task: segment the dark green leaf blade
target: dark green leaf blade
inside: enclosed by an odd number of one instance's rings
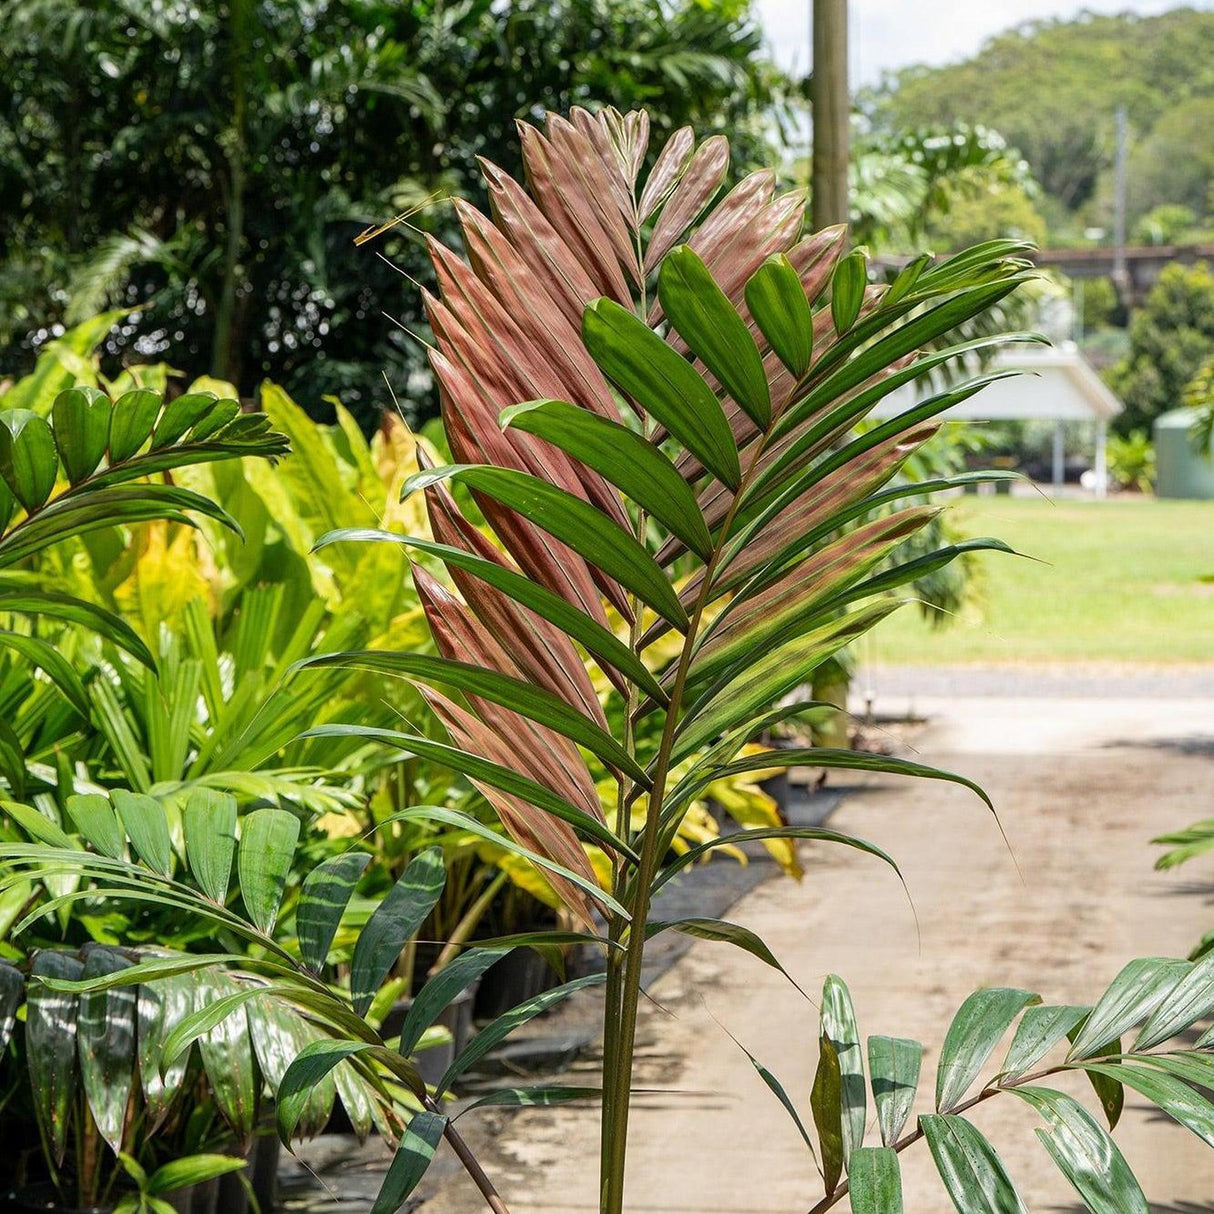
[[[371,858],[369,853],[351,851],[325,860],[308,874],[302,885],[296,913],[296,924],[301,956],[305,964],[317,974],[325,965],[332,942],[350,899]]]
[[[6,1050],[16,1021],[17,1012],[25,997],[25,980],[20,970],[6,962],[0,962],[0,1055]]]
[[[616,852],[638,861],[635,851],[616,837],[605,825],[584,811],[568,803],[542,785],[480,756],[421,736],[367,726],[334,724],[318,726],[305,732],[299,737],[358,737],[396,747],[407,753],[414,754],[516,796],[564,821]]]
[[[752,316],[767,341],[788,370],[798,378],[804,375],[810,365],[813,345],[813,320],[809,301],[797,271],[785,255],[781,254],[766,260],[746,284],[745,299]]]
[[[659,873],[654,885],[654,892],[681,871],[718,847],[774,839],[823,841],[850,847],[880,859],[900,874],[897,864],[886,852],[866,840],[823,828],[803,827],[763,827],[749,829],[712,839],[690,848],[675,858]]]
[[[805,681],[815,669],[847,643],[866,632],[902,604],[897,600],[883,600],[847,613],[821,628],[779,646],[737,673],[728,673],[701,696],[680,723],[674,753],[676,761],[697,749],[747,716],[760,712]]]
[[[147,866],[163,876],[170,876],[172,871],[172,846],[164,807],[153,797],[116,788],[111,794],[113,805],[137,853]]]
[[[858,249],[853,251],[839,261],[833,274],[831,292],[831,315],[837,334],[844,334],[855,324],[863,304],[865,288],[867,284],[866,261],[863,251]]]
[[[115,1153],[123,1149],[127,1114],[134,1080],[136,1051],[137,992],[132,987],[118,987],[110,990],[83,994],[80,998],[77,1039],[81,1079],[91,1115],[101,1135]],[[82,976],[86,979],[129,967],[131,962],[114,948],[94,947],[88,952]]]
[[[172,1160],[156,1169],[149,1179],[147,1191],[153,1195],[172,1193],[242,1169],[248,1166],[248,1160],[227,1155],[211,1154],[196,1154],[180,1159]]]
[[[526,517],[528,521],[559,540],[637,596],[681,631],[688,627],[686,612],[662,569],[641,543],[592,505],[581,498],[543,480],[512,469],[478,465],[450,465],[413,474],[402,486],[402,498],[446,479],[457,481]]]
[[[251,920],[264,933],[272,930],[291,869],[300,827],[298,818],[289,811],[273,808],[253,810],[241,822],[238,850],[238,866],[241,894]]]
[[[40,638],[9,630],[0,630],[0,648],[7,648],[14,651],[30,664],[42,670],[83,718],[89,718],[89,699],[82,680],[78,672],[59,650]]]
[[[818,1136],[825,1189],[828,1195],[833,1194],[839,1183],[843,1168],[842,1082],[838,1055],[830,1038],[824,1034],[820,1038],[819,1058],[811,1090],[811,1109]]]
[[[840,1073],[841,1141],[844,1166],[850,1168],[851,1152],[862,1146],[867,1114],[866,1089],[863,1049],[850,992],[841,978],[831,973],[824,981],[821,1004],[821,1032],[831,1040],[837,1059]]]
[[[346,529],[325,534],[313,546],[318,549],[335,542],[348,541],[392,542],[436,557],[445,564],[471,573],[554,625],[578,642],[597,659],[608,664],[637,683],[648,695],[665,704],[667,697],[654,677],[626,644],[597,622],[548,589],[515,570],[461,549],[422,538],[372,529]]]
[[[1150,1015],[1176,985],[1192,968],[1191,964],[1179,959],[1157,957],[1136,959],[1123,968],[1102,996],[1081,1029],[1068,1056],[1071,1061],[1091,1057],[1111,1040],[1120,1036]]]
[[[165,1060],[164,1047],[167,1033],[194,1012],[197,983],[188,973],[140,983],[137,996],[137,1041],[140,1077],[149,1125],[154,1129],[167,1117],[185,1081],[187,1060],[183,1058],[172,1064]]]
[[[204,1069],[219,1111],[242,1145],[250,1140],[256,1127],[258,1114],[258,1082],[247,1017],[243,1006],[216,1024],[198,1040]],[[211,972],[201,972],[193,978],[197,986],[196,1005],[200,1007],[216,1002],[242,988],[227,976]]]
[[[380,985],[412,936],[421,925],[441,894],[446,877],[441,848],[431,848],[417,855],[407,866],[399,879],[376,909],[358,939],[353,956],[351,974],[351,995],[356,1013],[365,1015]]]
[[[316,655],[302,660],[291,669],[330,668],[354,668],[401,675],[429,686],[449,686],[500,704],[554,730],[594,753],[607,764],[618,767],[635,778],[645,779],[644,771],[626,750],[608,733],[553,692],[529,682],[474,664],[432,655],[394,651],[363,650]]]
[[[853,1214],[902,1214],[903,1206],[900,1166],[896,1152],[888,1147],[875,1148],[860,1148],[853,1152],[848,1168],[850,1201]]]
[[[664,258],[658,277],[658,297],[663,310],[675,329],[693,352],[761,430],[769,426],[771,415],[770,391],[760,352],[746,324],[698,255],[687,244],[675,248]]]
[[[556,874],[575,885],[626,921],[629,916],[625,907],[595,882],[524,846],[507,834],[502,834],[470,815],[439,806],[416,806],[388,817],[387,821],[425,821],[440,822],[466,831],[527,860],[541,869]]]
[[[593,985],[599,985],[606,980],[606,974],[596,973],[578,978],[544,992],[515,1006],[481,1029],[473,1039],[453,1061],[436,1086],[436,1092],[440,1097],[448,1091],[455,1080],[518,1027],[580,990]]]
[[[42,590],[24,590],[20,592],[0,592],[0,611],[45,617],[83,626],[110,641],[151,669],[155,669],[155,662],[145,644],[128,624],[113,612],[73,596]],[[0,558],[0,567],[7,562]]]
[[[99,852],[114,859],[121,859],[125,853],[126,838],[109,799],[102,794],[76,794],[67,798],[65,806],[69,817],[86,840]]]
[[[1200,960],[1176,985],[1160,1003],[1140,1032],[1132,1048],[1134,1052],[1149,1050],[1182,1032],[1214,1011],[1214,953],[1210,953]]]
[[[447,1125],[448,1117],[425,1109],[414,1115],[399,1145],[371,1210],[371,1214],[396,1214],[402,1207],[424,1175],[430,1164]]]
[[[1149,1214],[1148,1203],[1131,1169],[1112,1138],[1077,1101],[1063,1093],[1048,1089],[1028,1087],[1012,1089],[1016,1095],[1037,1109],[1047,1123],[1047,1128],[1036,1130],[1037,1135],[1055,1163],[1077,1191],[1092,1214]]]
[[[601,1099],[603,1089],[596,1087],[545,1084],[519,1088],[499,1088],[462,1105],[458,1117],[476,1109],[486,1107],[549,1107],[584,1100],[592,1101]]]
[[[108,397],[98,389],[82,386],[62,391],[52,405],[51,417],[60,458],[69,480],[73,485],[91,474],[98,466],[104,456],[109,439],[111,403]]]
[[[36,1118],[56,1166],[63,1162],[72,1111],[76,1099],[78,1011],[78,996],[54,991],[36,981],[40,976],[78,981],[83,972],[83,964],[70,954],[44,949],[36,954],[32,963],[27,1005],[26,1042],[27,1063]]]
[[[52,492],[58,472],[59,460],[53,432],[46,420],[29,410],[12,409],[0,411],[0,474],[16,499],[30,513],[42,507]]]
[[[759,935],[749,928],[723,920],[707,917],[689,917],[677,920],[650,920],[646,926],[646,937],[651,938],[665,930],[673,930],[698,939],[729,943],[749,953],[767,965],[779,971],[795,986],[798,986]]]
[[[601,474],[627,497],[661,522],[691,550],[706,559],[712,552],[712,538],[692,490],[672,462],[655,444],[624,426],[566,402],[548,399],[527,402],[507,408],[501,415],[501,424],[541,437]]]
[[[284,1145],[289,1145],[302,1114],[311,1098],[313,1090],[343,1061],[357,1055],[364,1055],[385,1067],[420,1099],[425,1096],[426,1088],[413,1063],[394,1051],[368,1041],[335,1040],[325,1038],[311,1041],[293,1059],[279,1083],[276,1104],[277,1127],[280,1139]]]
[[[670,432],[716,478],[733,489],[739,485],[741,473],[736,443],[720,402],[691,364],[635,315],[614,301],[602,298],[589,305],[583,314],[582,335],[587,349],[605,375]]]
[[[1085,1061],[1079,1065],[1092,1076],[1098,1075],[1138,1092],[1195,1134],[1210,1146],[1214,1146],[1214,1105],[1187,1083],[1173,1075],[1140,1065]]]
[[[1015,1076],[1023,1074],[1040,1062],[1051,1049],[1065,1038],[1090,1012],[1091,1008],[1063,1005],[1030,1006],[1025,1012],[1014,1035],[1002,1068],[1005,1074]]]
[[[148,438],[160,411],[161,395],[149,389],[134,389],[122,395],[114,402],[110,426],[109,453],[111,464],[121,463],[134,455]]]
[[[184,809],[183,820],[187,856],[191,872],[205,895],[212,901],[221,906],[225,903],[237,846],[237,802],[232,795],[207,788],[191,789]]]
[[[510,952],[510,948],[478,948],[464,952],[428,979],[414,998],[402,1026],[398,1049],[404,1055],[411,1054],[424,1033],[450,1003],[473,983],[483,976],[490,967]]]

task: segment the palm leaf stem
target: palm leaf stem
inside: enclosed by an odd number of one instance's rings
[[[623,1192],[634,1047],[650,890],[658,861],[658,842],[664,797],[678,719],[702,615],[710,599],[714,575],[725,550],[736,512],[759,465],[767,440],[766,433],[757,442],[725,518],[720,527],[696,599],[682,647],[652,777],[639,863],[629,898],[623,898],[631,913],[617,1016],[619,1023],[609,1052],[604,1044],[604,1094],[609,1103],[602,1114],[603,1152],[607,1165],[603,1177],[602,1214],[623,1214]]]
[[[463,1138],[455,1127],[452,1120],[448,1118],[444,1124],[443,1134],[458,1159],[484,1198],[487,1206],[495,1214],[510,1214],[509,1209]],[[423,1104],[427,1110],[441,1115],[441,1111],[433,1098],[427,1095]]]
[[[607,951],[603,1048],[604,1070],[601,1102],[600,1181],[604,1186],[610,1173],[613,1136],[608,1134],[608,1127],[615,1125],[615,1088],[607,1079],[618,1053],[618,1031],[621,1019],[620,1002],[623,988],[624,950],[610,947]],[[627,681],[622,745],[631,754],[635,749],[635,711],[641,701],[638,689],[631,679]],[[627,839],[633,783],[620,780],[618,790],[615,827],[617,838]],[[639,656],[639,643],[643,634],[641,605],[634,593],[628,598],[632,613],[629,640],[629,648]],[[623,855],[612,853],[613,892],[622,892],[626,873]],[[613,944],[618,944],[627,926],[620,916],[612,914],[608,926],[609,936]],[[644,544],[648,512],[639,508],[634,535],[639,543]],[[646,278],[641,274],[639,316],[646,317],[649,305]],[[644,264],[640,225],[635,224],[633,238],[639,265]],[[651,436],[651,422],[645,418],[643,426],[647,438]],[[637,213],[638,203],[634,184],[632,191],[633,211]],[[627,1126],[626,1113],[622,1125]]]

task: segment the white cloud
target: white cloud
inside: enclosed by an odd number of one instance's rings
[[[1070,3],[1060,0],[920,0],[851,0],[851,65],[853,82],[858,85],[875,83],[884,71],[918,63],[937,65],[963,58],[975,52],[989,36],[1027,20],[1054,17],[1071,18],[1083,11],[1156,13],[1177,7],[1177,0],[1091,0]],[[788,68],[803,72],[809,63],[810,0],[757,0],[757,8],[769,43],[779,63]]]

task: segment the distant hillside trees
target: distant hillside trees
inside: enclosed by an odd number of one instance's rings
[[[1068,215],[1079,217],[1074,228],[1109,221],[1115,107],[1126,105],[1133,143],[1130,167],[1131,222],[1164,202],[1188,205],[1199,218],[1208,215],[1214,159],[1214,12],[1179,9],[1156,17],[1084,15],[1073,21],[1032,21],[992,38],[971,60],[940,68],[912,68],[892,75],[862,98],[862,105],[877,129],[899,130],[908,125],[983,123],[998,130],[1024,155],[1055,209],[1054,227]]]

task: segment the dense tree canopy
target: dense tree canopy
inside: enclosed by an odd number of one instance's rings
[[[908,124],[982,123],[997,129],[1024,154],[1040,184],[1064,209],[1073,211],[1098,197],[1112,159],[1115,107],[1125,104],[1134,142],[1155,142],[1170,159],[1177,129],[1206,148],[1214,147],[1214,130],[1196,120],[1202,108],[1188,106],[1192,99],[1214,97],[1214,12],[1178,9],[1157,17],[1083,15],[1076,20],[1029,22],[992,38],[974,58],[941,68],[914,67],[893,75],[863,100],[876,125],[898,130]],[[1162,202],[1190,200],[1168,196],[1169,182],[1155,177],[1163,196],[1151,196],[1145,189],[1132,197],[1139,214]],[[1186,117],[1168,117],[1177,107],[1185,107]],[[1156,156],[1144,149],[1143,158]]]
[[[315,412],[334,394],[366,418],[388,399],[383,373],[404,401],[427,401],[422,345],[380,313],[390,311],[409,330],[425,332],[416,292],[396,271],[426,281],[425,232],[450,236],[451,214],[441,195],[475,192],[476,156],[487,155],[513,171],[520,160],[514,123],[539,99],[556,110],[605,98],[624,108],[645,103],[670,126],[692,122],[703,135],[728,130],[740,166],[755,158],[782,81],[764,59],[748,0],[660,5],[648,0],[469,0],[236,0],[199,6],[188,0],[0,0],[0,369],[21,372],[57,326],[112,303],[140,308],[110,341],[111,355],[166,360],[191,375],[211,371],[249,392],[263,376],[283,382]],[[355,247],[356,234],[408,210],[416,213],[377,242]]]
[[[1116,423],[1122,434],[1149,427],[1155,417],[1183,403],[1184,390],[1205,361],[1214,354],[1214,272],[1204,263],[1188,268],[1176,264],[1167,267],[1139,310],[1133,315],[1129,329],[1130,347],[1127,357],[1110,371],[1111,382],[1126,406]]]

